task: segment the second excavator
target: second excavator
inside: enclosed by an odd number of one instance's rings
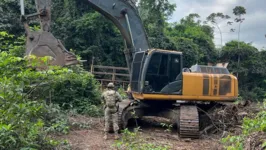
[[[88,0],[87,4],[113,22],[116,27],[120,30],[125,42],[125,55],[130,75],[130,98],[120,103],[119,108],[119,124],[121,129],[127,128],[128,121],[132,118],[147,116],[158,116],[168,118],[175,124],[181,137],[200,138],[200,124],[203,122],[202,115],[198,110],[203,110],[207,111],[217,104],[231,103],[235,101],[238,95],[238,81],[236,77],[230,74],[228,70],[224,67],[200,65],[195,65],[190,68],[183,68],[183,56],[182,52],[173,50],[164,50],[151,48],[142,22],[134,2],[127,0]],[[55,39],[50,30],[49,24],[51,19],[51,0],[35,0],[38,11],[36,14],[26,16],[22,13],[23,22],[27,32],[27,50],[26,55],[33,54],[37,56],[50,56],[54,58],[53,65],[69,65],[78,63],[75,56],[67,51],[59,40]],[[29,31],[27,21],[33,16],[38,16],[41,21],[42,32],[33,32]]]

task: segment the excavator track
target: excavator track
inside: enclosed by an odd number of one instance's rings
[[[118,122],[120,130],[122,130],[126,128],[128,124],[129,119],[137,118],[141,118],[143,115],[143,109],[147,108],[147,105],[145,105],[137,103],[133,104],[135,103],[131,100],[127,100],[122,102],[119,104],[118,118]]]
[[[180,112],[179,129],[179,133],[181,138],[199,138],[199,116],[198,111],[196,106],[192,105],[181,105],[180,108]]]
[[[119,109],[118,114],[118,120],[119,130],[123,130],[125,127],[127,123],[123,118],[124,113],[123,115],[124,109]]]

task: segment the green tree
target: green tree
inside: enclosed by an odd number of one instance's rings
[[[196,21],[197,18],[198,20],[200,16],[197,14],[191,14],[181,19],[180,24],[176,23],[170,24],[165,30],[167,36],[171,39],[178,37],[182,37],[187,39],[191,39],[194,44],[198,45],[198,53],[193,55],[198,55],[197,58],[198,58],[197,62],[200,64],[206,64],[209,62],[216,62],[217,60],[217,52],[214,45],[213,40],[213,31],[211,27],[207,25],[201,25],[201,21],[199,20]]]
[[[180,22],[181,24],[189,26],[199,26],[201,22],[201,20],[199,20],[200,16],[200,15],[196,13],[191,13],[193,14],[190,14],[187,16],[181,19]],[[198,19],[197,21],[195,20]]]
[[[183,67],[189,68],[193,65],[197,63],[200,59],[200,58],[204,56],[199,55],[199,49],[197,44],[193,43],[194,42],[190,39],[181,37],[173,37],[172,40],[173,44],[174,42],[177,49],[177,51],[179,51],[183,52]]]
[[[207,21],[211,23],[219,30],[221,41],[221,48],[223,45],[223,38],[221,29],[219,24],[223,21],[228,20],[226,19],[230,19],[230,16],[226,15],[222,14],[224,13],[217,12],[219,13],[213,13],[209,15],[206,19]],[[231,22],[227,22],[227,24],[231,25]]]
[[[247,14],[246,13],[246,9],[244,7],[240,6],[236,6],[233,10],[234,15],[238,17],[236,19],[235,17],[235,22],[239,23],[238,34],[238,40],[239,42],[240,38],[241,25],[245,19],[244,17],[243,19],[243,15]],[[238,47],[239,49],[239,44]]]
[[[4,0],[0,1],[0,31],[6,31],[11,34],[20,36],[24,34],[25,32],[23,26],[23,25],[20,20],[20,5],[19,1],[15,0]],[[25,13],[28,14],[36,12],[35,6],[33,0],[28,0],[26,1],[25,2],[25,7],[26,5]],[[34,22],[30,23],[32,24],[32,25],[37,23]]]
[[[63,40],[66,48],[69,49],[74,49],[76,53],[82,57],[82,59],[87,60],[87,63],[83,66],[88,70],[93,57],[95,58],[95,63],[101,65],[126,66],[123,50],[124,50],[123,40],[121,35],[119,31],[112,22],[108,20],[103,16],[91,8],[88,1],[64,0],[60,0],[58,1],[53,1],[53,10],[52,8],[54,27],[53,25],[52,31],[56,36]]]
[[[22,57],[24,53],[25,45],[25,41],[26,41],[24,36],[18,37],[14,37],[16,36],[6,33],[8,32],[3,31],[1,32],[0,33],[0,51],[11,51],[13,54],[14,55],[18,57]]]
[[[234,15],[238,18],[235,18],[235,23],[236,21],[239,25],[238,32],[238,46],[237,44],[238,49],[240,48],[240,44],[239,43],[240,37],[241,25],[245,19],[246,18],[241,17],[245,14],[246,14],[246,9],[244,7],[240,6],[236,6],[233,10]],[[240,64],[240,54],[238,57],[238,67]],[[238,73],[237,76],[238,78]]]
[[[239,75],[238,79],[239,83],[240,93],[245,99],[254,100],[263,100],[263,98],[265,98],[266,89],[265,82],[262,82],[266,79],[265,68],[266,62],[264,58],[266,55],[265,51],[260,51],[249,43],[240,42],[236,41],[232,41],[227,43],[226,44],[223,48],[223,50],[221,56],[221,60],[224,62],[229,62],[229,64],[228,68],[232,73],[236,75],[238,74]],[[242,60],[240,65],[238,65],[238,57],[241,57]],[[240,49],[237,48],[238,43],[240,45]]]
[[[147,32],[151,47],[156,48],[166,49],[170,50],[171,49],[175,49],[174,45],[164,33],[164,30],[167,24],[167,19],[169,19],[174,11],[176,6],[174,5],[176,4],[172,4],[167,0],[141,0],[139,3],[138,9],[143,22],[145,28]]]

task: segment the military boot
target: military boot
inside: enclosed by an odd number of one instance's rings
[[[115,140],[118,140],[119,138],[118,132],[115,132]]]
[[[107,138],[107,133],[105,133],[104,138],[103,136],[104,140],[107,140],[108,136]]]

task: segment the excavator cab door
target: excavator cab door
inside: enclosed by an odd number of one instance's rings
[[[146,55],[145,57],[145,52],[139,52],[135,54],[132,65],[131,69],[132,68],[131,82],[130,86],[131,84],[131,91],[134,92],[140,93],[141,80],[141,76],[143,68],[143,65],[145,61]]]
[[[183,81],[183,68],[182,55],[180,54],[169,54],[169,73],[169,81],[168,85],[167,85],[160,91],[163,93],[173,94],[176,95],[176,94],[180,95],[182,91]]]

